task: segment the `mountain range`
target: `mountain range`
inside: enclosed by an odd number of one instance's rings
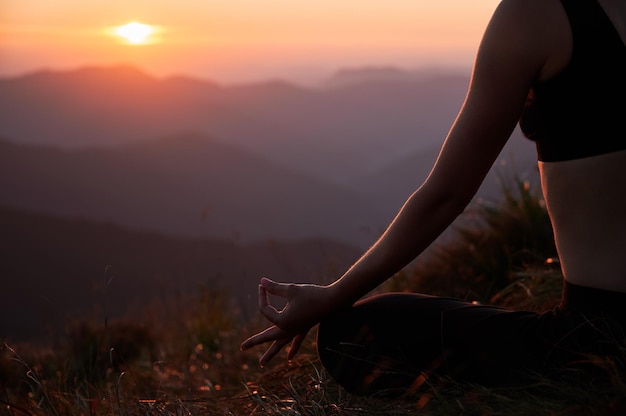
[[[202,239],[181,239],[155,233],[130,230],[110,223],[64,218],[4,208],[0,208],[0,252],[2,299],[0,303],[0,340],[19,341],[45,341],[48,336],[61,337],[68,324],[81,320],[91,320],[104,325],[105,319],[140,318],[138,314],[149,304],[166,305],[178,295],[182,302],[196,299],[203,287],[215,296],[226,296],[221,302],[234,308],[223,313],[237,315],[244,323],[255,314],[257,306],[257,282],[263,275],[279,281],[327,283],[356,260],[360,252],[356,247],[327,240],[313,238],[292,242],[268,241],[251,244],[243,244],[230,241]]]
[[[210,81],[179,77],[157,79],[131,67],[92,67],[63,72],[45,71],[0,80],[0,137],[4,137],[0,168],[0,204],[42,212],[116,221],[140,229],[149,229],[180,236],[238,237],[250,241],[266,238],[296,239],[313,235],[367,245],[376,235],[363,235],[363,229],[375,234],[387,224],[407,196],[425,179],[462,100],[469,80],[465,75],[440,70],[409,72],[387,68],[340,71],[323,86],[306,88],[280,80],[224,87]],[[504,164],[514,162],[520,174],[534,176],[535,148],[516,131],[478,195],[493,198],[499,194],[496,172]]]
[[[155,231],[178,237],[231,239],[235,241],[291,240],[312,237],[336,237],[345,241],[357,241],[361,227],[375,223],[375,210],[364,197],[347,188],[296,172],[226,144],[202,136],[184,135],[105,148],[60,149],[47,146],[22,145],[0,140],[0,205],[37,212],[116,223],[134,229]]]
[[[154,78],[137,69],[125,66],[82,68],[70,71],[42,71],[0,80],[0,257],[4,297],[0,311],[0,337],[23,338],[40,334],[47,327],[59,328],[69,319],[86,314],[102,301],[103,270],[111,265],[117,278],[106,294],[110,313],[127,314],[130,307],[169,293],[193,291],[200,283],[220,288],[231,294],[245,316],[250,316],[255,306],[256,283],[263,274],[278,280],[317,281],[337,276],[378,236],[410,193],[426,178],[436,158],[440,146],[462,102],[469,80],[466,75],[445,71],[407,71],[391,68],[343,70],[318,87],[306,87],[279,80],[229,86],[187,77]],[[501,190],[497,175],[514,173],[530,180],[536,180],[536,157],[533,145],[516,131],[478,193],[477,199],[497,199]]]

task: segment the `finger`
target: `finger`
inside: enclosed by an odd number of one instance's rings
[[[275,357],[278,352],[290,342],[290,338],[284,338],[286,339],[277,340],[272,343],[268,349],[260,359],[259,362],[262,367],[264,366]]]
[[[259,284],[258,287],[258,296],[259,308],[263,308],[265,306],[269,305],[270,303],[269,295],[265,287],[261,284]]]
[[[288,360],[292,360],[299,350],[305,338],[306,334],[297,334],[293,339],[291,343],[290,349],[289,349],[287,358]]]
[[[252,336],[242,342],[241,347],[242,350],[245,350],[257,345],[273,341],[285,337],[285,333],[279,328],[275,326],[271,326],[263,331]]]
[[[261,284],[269,293],[285,298],[289,298],[290,288],[294,285],[282,283],[276,282],[264,277],[261,280]]]
[[[268,293],[266,289],[263,285],[259,285],[258,290],[259,306],[259,310],[263,316],[271,322],[275,324],[279,321],[280,312],[270,304]]]
[[[269,293],[286,298],[290,287],[293,285],[275,282],[267,278],[262,278],[259,287],[259,310],[264,317],[273,323],[280,326],[281,318],[281,311],[278,311],[275,307],[270,304]]]

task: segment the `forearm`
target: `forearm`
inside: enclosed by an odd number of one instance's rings
[[[467,203],[467,198],[457,198],[452,195],[443,194],[436,189],[431,196],[429,190],[422,188],[415,192],[406,202],[396,217],[376,243],[339,279],[330,285],[332,296],[332,302],[339,307],[351,304],[382,283],[404,267],[414,259],[423,251],[445,230],[464,209]]]

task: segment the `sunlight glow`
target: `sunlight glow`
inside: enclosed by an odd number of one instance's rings
[[[150,38],[155,32],[155,28],[149,25],[137,22],[131,22],[124,25],[117,27],[114,32],[116,35],[126,40],[128,43],[136,45],[146,44],[150,42]]]
[[[473,3],[465,0],[425,1],[404,0],[384,2],[377,0],[319,0],[312,2],[288,0],[261,1],[257,0],[204,1],[102,0],[84,1],[70,0],[0,0],[0,76],[23,74],[43,68],[55,69],[114,65],[122,63],[145,69],[158,76],[183,75],[212,78],[227,83],[245,82],[268,78],[283,78],[306,83],[316,83],[338,69],[373,66],[395,66],[409,70],[432,66],[450,66],[468,71],[474,60],[478,44],[493,11],[502,0],[481,0]]]

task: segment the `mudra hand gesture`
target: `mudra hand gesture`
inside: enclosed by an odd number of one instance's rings
[[[259,304],[260,313],[274,325],[254,335],[245,340],[241,345],[242,351],[254,346],[272,342],[259,361],[262,366],[269,362],[284,347],[291,343],[287,357],[290,361],[297,353],[308,331],[332,310],[330,299],[329,287],[309,284],[288,284],[275,282],[266,278],[262,278],[258,288]],[[281,310],[277,310],[270,302],[270,294],[286,299],[287,303]]]

